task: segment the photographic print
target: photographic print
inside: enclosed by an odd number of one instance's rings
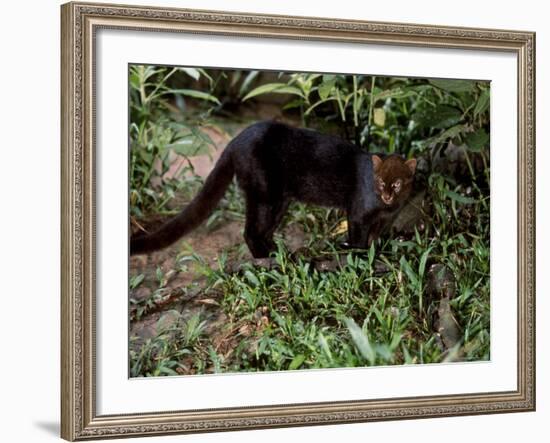
[[[531,411],[535,408],[535,33],[527,31],[453,27],[440,24],[411,24],[120,5],[69,3],[61,7],[61,436],[67,440],[176,434]]]
[[[129,377],[144,377],[487,361],[490,356],[490,81],[395,77],[361,74],[288,72],[132,64],[128,65],[130,266],[129,271]]]

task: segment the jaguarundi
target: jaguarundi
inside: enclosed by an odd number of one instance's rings
[[[324,206],[340,208],[346,210],[348,225],[348,246],[355,248],[367,248],[380,234],[397,213],[411,193],[416,166],[416,159],[405,160],[399,155],[384,156],[366,153],[355,145],[335,136],[323,134],[312,130],[292,127],[279,122],[267,121],[253,124],[245,129],[229,143],[206,180],[202,188],[192,201],[176,216],[151,233],[132,237],[130,243],[131,255],[144,253],[164,248],[199,226],[209,215],[223,196],[234,175],[244,194],[246,203],[246,218],[244,238],[254,258],[268,257],[275,249],[273,234],[292,200]]]

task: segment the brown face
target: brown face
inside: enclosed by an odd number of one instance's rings
[[[412,189],[412,184],[416,166],[416,159],[405,160],[397,155],[393,155],[386,157],[383,161],[378,155],[373,155],[372,160],[374,169],[375,191],[385,205],[391,206],[402,201],[408,197]]]

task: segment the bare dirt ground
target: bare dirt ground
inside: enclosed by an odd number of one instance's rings
[[[150,254],[131,257],[130,264],[131,275],[141,274],[145,276],[143,283],[135,290],[130,291],[130,299],[137,301],[143,300],[150,297],[159,284],[156,273],[158,267],[166,279],[165,291],[166,295],[138,320],[131,321],[130,335],[146,339],[157,334],[157,323],[163,313],[169,310],[178,310],[184,317],[189,317],[199,311],[207,311],[218,304],[212,296],[199,290],[204,286],[204,279],[197,273],[194,264],[188,264],[186,269],[178,270],[176,263],[176,257],[182,250],[182,241],[177,243],[163,250]],[[230,222],[214,231],[199,230],[184,239],[185,248],[196,250],[210,267],[217,267],[217,258],[220,251],[238,246],[242,241],[242,224],[238,222]],[[131,308],[130,315],[133,316]]]
[[[185,318],[199,311],[208,311],[217,305],[205,294],[201,293],[200,288],[205,285],[203,279],[195,272],[194,265],[190,264],[183,268],[176,265],[176,258],[182,250],[182,242],[186,250],[196,250],[210,266],[215,266],[219,252],[225,249],[234,247],[242,242],[242,222],[229,222],[212,232],[200,227],[182,240],[165,249],[148,254],[130,257],[130,276],[144,274],[144,280],[137,289],[129,291],[130,305],[130,337],[139,338],[132,343],[137,347],[143,340],[156,335],[158,326],[166,327],[157,323],[165,311],[179,311]],[[172,165],[163,178],[174,178],[190,161],[196,174],[204,178],[209,174],[230,139],[229,135],[212,128],[203,128],[204,132],[208,134],[216,146],[210,149],[210,154],[187,158],[174,155]],[[143,302],[150,298],[159,286],[157,270],[159,268],[166,281],[164,295],[139,315],[135,309],[136,303]],[[145,221],[146,226],[150,229],[160,226],[165,219],[159,217]],[[218,311],[212,315],[211,322],[223,321]],[[178,317],[169,315],[164,317],[167,322],[175,321]],[[190,291],[190,286],[196,289]]]

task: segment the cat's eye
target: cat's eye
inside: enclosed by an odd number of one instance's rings
[[[378,182],[378,184],[379,188],[383,189],[385,188],[385,184],[383,180],[379,179]]]
[[[395,192],[399,192],[401,188],[402,183],[401,180],[397,180],[392,184],[392,188],[393,188]]]

